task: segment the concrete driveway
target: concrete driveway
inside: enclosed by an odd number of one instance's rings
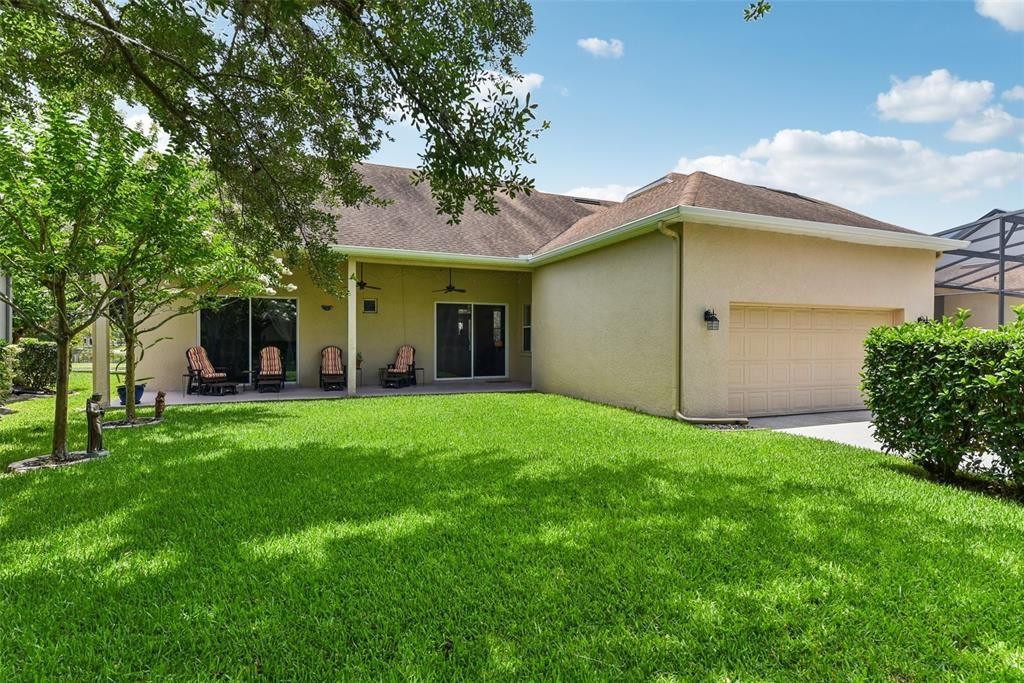
[[[878,451],[882,450],[881,445],[873,438],[871,430],[871,412],[863,410],[772,417],[750,418],[750,427],[767,429],[846,444]]]

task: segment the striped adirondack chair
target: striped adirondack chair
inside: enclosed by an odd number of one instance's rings
[[[257,390],[261,392],[265,390],[270,389],[278,392],[282,389],[284,380],[284,372],[281,357],[281,350],[275,346],[267,346],[260,350],[260,368],[257,380]]]
[[[402,387],[416,384],[415,365],[415,348],[410,345],[404,345],[399,348],[397,353],[395,362],[387,366],[385,376],[384,387]]]
[[[186,358],[188,370],[188,382],[186,392],[190,394],[195,393],[210,393],[210,389],[218,389],[222,393],[224,388],[227,384],[227,369],[213,366],[208,357],[206,350],[201,346],[194,346],[186,350]]]
[[[332,389],[341,390],[345,388],[346,376],[346,367],[343,363],[343,352],[338,346],[327,346],[322,349],[321,353],[320,376],[320,387],[326,391]]]

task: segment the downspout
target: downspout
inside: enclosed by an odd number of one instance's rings
[[[685,416],[681,411],[681,377],[682,355],[681,312],[682,273],[681,254],[682,244],[679,232],[668,227],[667,221],[659,221],[657,230],[675,241],[674,257],[673,323],[674,332],[673,337],[674,372],[673,381],[673,416],[678,420],[685,423],[698,425],[705,424],[731,424],[744,425],[748,424],[747,418],[738,417],[734,418],[697,418]]]

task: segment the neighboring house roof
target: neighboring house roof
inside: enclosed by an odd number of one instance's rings
[[[671,173],[629,195],[622,203],[577,198],[541,192],[515,197],[497,196],[499,211],[495,216],[468,209],[459,224],[449,225],[445,216],[438,213],[428,184],[412,185],[410,169],[370,164],[362,165],[364,179],[388,205],[338,209],[336,234],[339,247],[354,253],[367,250],[414,252],[420,255],[460,255],[473,258],[537,263],[563,257],[565,253],[595,247],[606,239],[626,238],[660,220],[687,220],[859,242],[941,250],[963,245],[877,220],[826,202],[785,191],[740,183],[702,172],[688,174]]]
[[[375,190],[377,196],[390,202],[384,206],[369,205],[335,210],[337,243],[341,245],[501,257],[516,257],[532,253],[581,218],[603,209],[606,203],[535,191],[512,199],[500,193],[495,197],[500,211],[494,216],[468,208],[458,224],[449,225],[447,215],[439,214],[427,182],[415,186],[410,179],[413,170],[374,164],[362,164],[364,181]]]

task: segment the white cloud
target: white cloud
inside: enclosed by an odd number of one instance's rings
[[[1024,183],[1024,154],[996,149],[987,149],[960,155],[945,155],[912,140],[872,136],[856,131],[835,131],[828,133],[805,130],[781,130],[770,139],[763,139],[740,154],[680,159],[675,170],[685,173],[701,170],[738,181],[790,190],[842,204],[855,206],[886,198],[922,194],[943,200],[972,197],[984,190],[1000,189],[1012,184]]]
[[[616,39],[612,39],[608,40],[595,37],[577,39],[577,45],[587,52],[596,57],[615,58],[621,58],[624,53],[624,44],[622,40]]]
[[[1018,85],[1007,90],[1002,93],[1002,99],[1009,101],[1019,101],[1024,100],[1024,85]]]
[[[996,21],[1009,31],[1024,31],[1024,0],[976,0],[975,5],[976,11],[981,15]]]
[[[520,100],[525,99],[526,94],[534,91],[540,88],[544,80],[544,76],[538,73],[530,73],[522,74],[519,78],[513,79],[504,79],[510,83],[513,95]]]
[[[562,193],[571,196],[616,201],[622,201],[625,196],[637,188],[637,186],[632,186],[616,184],[611,184],[603,186],[583,186],[574,188]]]
[[[876,105],[882,118],[907,122],[927,122],[948,121],[964,117],[977,112],[992,98],[995,84],[988,81],[962,81],[945,69],[933,70],[928,76],[914,76],[905,81],[893,76],[890,90],[877,96]]]
[[[978,114],[970,117],[957,120],[950,130],[946,133],[946,137],[952,140],[977,143],[986,143],[1004,137],[1020,133],[1024,134],[1024,119],[1014,117],[999,106],[989,108]]]

